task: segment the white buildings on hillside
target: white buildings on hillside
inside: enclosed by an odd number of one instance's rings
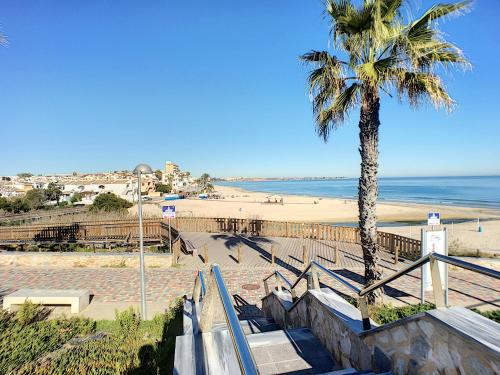
[[[195,192],[197,188],[194,178],[191,176],[190,172],[185,171],[181,171],[178,165],[168,160],[165,164],[165,168],[162,172],[162,183],[166,185],[172,185],[172,192],[177,193],[188,193]]]
[[[28,191],[35,188],[47,188],[50,182],[56,183],[61,189],[63,194],[60,201],[70,201],[73,196],[77,193],[82,196],[81,204],[91,204],[97,195],[104,193],[113,193],[122,198],[131,201],[137,201],[137,177],[129,172],[111,172],[109,173],[87,174],[59,175],[53,176],[35,176],[24,178],[20,178],[16,176],[12,176],[0,178],[0,196],[11,197],[25,194]],[[156,185],[158,180],[154,174],[147,174],[142,176],[141,183],[141,193],[144,195],[154,194]]]

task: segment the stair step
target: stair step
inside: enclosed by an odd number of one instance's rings
[[[246,335],[250,334],[266,332],[275,331],[281,328],[275,323],[273,319],[269,318],[253,318],[251,319],[240,320],[240,324],[243,330]],[[221,323],[219,324],[214,324],[211,331],[214,332],[218,331],[227,330],[227,323]]]
[[[298,329],[284,330],[278,330],[267,332],[246,335],[260,373],[261,374],[275,374],[292,373],[297,375],[302,374],[319,374],[340,369],[331,356],[316,338],[309,329],[303,328]]]
[[[344,369],[327,372],[320,374],[321,375],[355,375],[360,373],[355,369],[353,368],[346,368]]]

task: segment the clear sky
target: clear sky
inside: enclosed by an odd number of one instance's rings
[[[328,29],[321,0],[189,1],[148,1],[60,0],[35,1],[1,0],[0,5],[0,28],[10,41],[7,47],[0,47],[0,176],[25,171],[43,173],[132,169],[140,161],[161,169],[165,160],[173,160],[196,175],[205,171],[216,176],[357,176],[359,172],[357,114],[325,144],[314,132],[310,102],[306,90],[307,69],[298,61],[298,55],[312,49],[325,49],[328,45]],[[460,45],[473,64],[473,70],[445,77],[445,81],[458,106],[452,114],[437,112],[429,106],[416,111],[384,95],[381,108],[380,173],[385,176],[460,175],[500,174],[500,75],[497,70],[500,59],[500,0],[477,0],[470,14],[447,21],[442,27],[450,40]],[[433,2],[419,1],[421,11]]]

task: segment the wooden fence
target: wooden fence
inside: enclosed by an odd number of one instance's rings
[[[0,227],[0,243],[57,243],[102,242],[130,242],[137,241],[138,237],[138,228],[137,221],[127,220],[116,220],[111,222],[77,222],[70,224],[60,224],[44,225],[40,224],[21,226]],[[146,219],[143,226],[145,240],[159,240],[161,236],[160,225],[160,221],[156,219],[152,220]]]
[[[351,243],[360,243],[359,229],[354,227],[345,227],[314,223],[286,222],[251,219],[213,218],[177,218],[171,220],[173,230],[172,237],[178,238],[178,232],[198,232],[243,234],[253,236],[303,238]],[[51,242],[55,243],[88,242],[133,242],[138,240],[138,231],[137,220],[115,220],[104,222],[78,222],[68,225],[62,225],[54,224],[49,226],[40,224],[21,226],[0,227],[0,244],[13,243],[44,243]],[[420,241],[386,232],[378,232],[378,244],[395,255],[411,259],[416,259],[420,257]],[[145,219],[143,223],[145,241],[164,241],[168,236],[168,226],[165,221],[158,219]]]
[[[180,231],[195,232],[222,233],[229,233],[244,234],[256,236],[268,236],[298,238],[304,238],[335,241],[360,244],[361,240],[358,228],[354,227],[333,226],[327,224],[274,221],[251,219],[213,218],[177,218],[172,221],[172,225]],[[419,259],[421,252],[421,248],[420,241],[414,239],[385,232],[378,231],[378,244],[397,257],[401,256],[410,259]]]

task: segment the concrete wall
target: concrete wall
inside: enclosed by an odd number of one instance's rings
[[[49,252],[8,252],[0,252],[0,267],[34,267],[38,266],[43,267],[58,267],[62,268],[81,267],[97,268],[106,267],[119,268],[126,267],[139,268],[139,253],[83,253],[73,252],[69,253]],[[166,268],[172,266],[172,256],[169,254],[145,254],[145,264],[147,268]]]

